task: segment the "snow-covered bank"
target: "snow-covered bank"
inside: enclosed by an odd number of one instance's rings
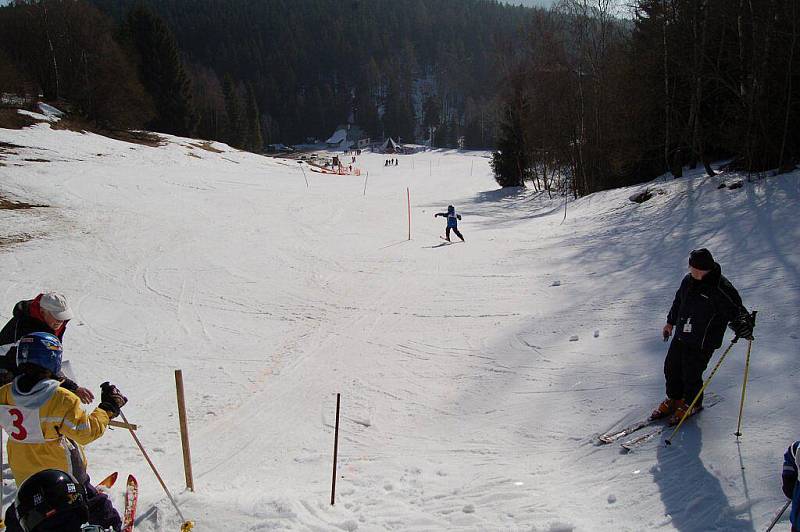
[[[26,233],[32,240],[0,248],[1,319],[9,319],[13,303],[48,288],[65,292],[78,315],[65,335],[65,348],[81,384],[94,387],[111,378],[131,399],[126,410],[197,530],[447,530],[760,530],[782,502],[779,481],[782,452],[798,436],[793,405],[800,340],[799,173],[720,190],[719,179],[696,176],[657,184],[664,192],[639,205],[628,200],[642,186],[603,192],[570,203],[563,223],[563,202],[528,190],[497,191],[485,154],[444,151],[400,157],[397,167],[383,167],[384,155],[367,153],[357,160],[367,177],[308,174],[309,188],[297,164],[172,137],[156,149],[39,125],[21,131],[0,130],[0,141],[19,146],[0,165],[0,195],[50,207],[0,213],[0,237]],[[689,249],[708,246],[749,307],[759,310],[741,444],[734,440],[745,347],[736,346],[710,386],[724,400],[687,424],[670,449],[655,442],[630,455],[594,444],[594,436],[625,417],[648,411],[663,395],[661,326],[685,268]],[[114,430],[87,449],[95,479],[113,470],[132,471],[141,480],[141,530],[175,530],[178,519],[126,432]],[[182,468],[172,369],[183,368],[187,386],[197,493],[181,493]],[[343,393],[337,505],[329,506],[335,392]],[[438,238],[445,224],[432,216],[452,203],[460,210],[466,244],[446,245]],[[406,186],[412,201],[412,241],[407,241]]]

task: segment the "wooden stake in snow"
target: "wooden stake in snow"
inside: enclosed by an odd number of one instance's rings
[[[307,186],[308,189],[309,187],[309,182],[308,182],[302,161],[300,161],[300,167],[304,177],[305,182]]]
[[[340,393],[337,393],[336,408],[335,433],[334,441],[333,464],[332,486],[331,491],[331,505],[334,505],[335,501],[335,491],[337,471],[338,445],[339,420],[340,404]]]
[[[185,472],[186,486],[190,491],[195,492],[194,488],[189,439],[188,430],[188,426],[185,403],[185,398],[182,374],[182,370],[179,369],[175,371],[175,376],[177,395],[177,399],[180,427]]]
[[[125,414],[120,409],[120,415],[127,426],[129,431],[140,451],[150,467],[169,499],[185,526],[191,523],[190,521],[186,521],[180,509],[149,456],[134,431],[130,428],[130,424],[126,418]]]
[[[410,192],[408,186],[407,189],[407,194],[408,216],[408,240],[411,240],[411,219],[410,198]]]

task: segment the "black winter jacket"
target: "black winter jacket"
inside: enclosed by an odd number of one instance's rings
[[[62,340],[64,331],[62,330],[60,335],[55,332],[44,322],[31,315],[31,306],[36,300],[25,300],[17,302],[13,310],[13,316],[0,332],[0,346],[8,349],[4,357],[0,357],[0,370],[6,370],[15,375],[19,374],[16,362],[16,345],[9,347],[10,344],[14,344],[25,335],[35,332],[48,332],[57,336]],[[75,382],[60,375],[62,382],[62,387],[74,392],[79,387]]]
[[[714,268],[699,281],[692,278],[690,274],[686,275],[676,293],[675,298],[667,318],[667,323],[674,325],[676,329],[675,338],[702,350],[714,350],[721,346],[726,327],[729,323],[747,312],[737,291],[726,277],[722,276],[720,264],[715,263]]]

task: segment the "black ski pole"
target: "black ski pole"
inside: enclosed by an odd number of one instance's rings
[[[751,349],[752,347],[753,338],[751,337],[748,341],[748,347],[746,357],[746,363],[743,381],[741,398],[739,415],[738,419],[737,428],[735,435],[738,439],[741,435],[741,425],[743,413],[743,409],[745,398],[745,394],[749,371]],[[751,315],[753,326],[755,325],[755,320],[757,312],[754,310]]]
[[[785,503],[785,504],[779,511],[773,519],[770,524],[767,528],[765,532],[770,532],[774,527],[777,523],[792,501],[790,500]]]

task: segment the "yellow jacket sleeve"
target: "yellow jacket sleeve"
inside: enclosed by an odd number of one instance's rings
[[[59,428],[59,432],[79,444],[85,445],[99,438],[104,434],[109,422],[109,417],[105,410],[97,408],[89,415],[81,408],[80,399],[72,393],[60,388],[57,393],[62,404],[58,407],[58,412],[66,412]]]

